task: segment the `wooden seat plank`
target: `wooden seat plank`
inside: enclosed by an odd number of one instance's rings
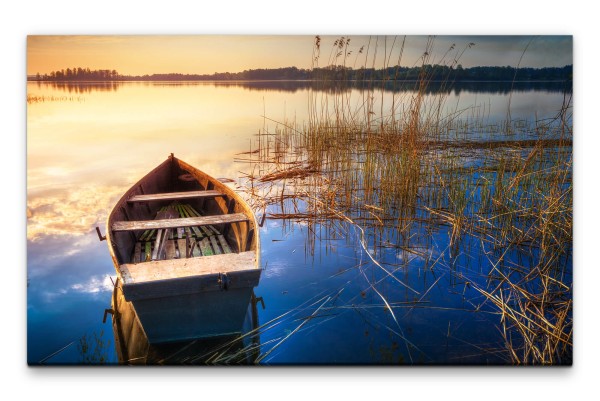
[[[190,199],[201,198],[210,198],[220,196],[226,196],[222,192],[214,190],[205,190],[201,191],[190,191],[180,192],[164,193],[150,194],[136,195],[127,200],[129,203],[142,202],[158,201],[175,200]]]
[[[235,253],[188,259],[177,259],[153,261],[145,264],[124,264],[119,266],[123,276],[124,284],[134,284],[138,283],[145,284],[150,282],[173,279],[222,273],[231,273],[246,270],[259,271],[256,265],[256,252],[243,252],[239,254]]]
[[[248,217],[242,213],[234,213],[234,214],[181,218],[166,219],[135,221],[118,221],[113,223],[111,229],[114,231],[132,231],[152,229],[163,229],[183,227],[189,227],[210,225],[229,224],[248,221]]]

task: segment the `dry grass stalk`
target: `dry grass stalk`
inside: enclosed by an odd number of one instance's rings
[[[465,255],[490,269],[487,283],[468,281],[499,310],[502,335],[506,342],[506,351],[515,364],[570,363],[572,348],[572,173],[572,145],[571,108],[567,100],[554,120],[541,122],[507,121],[486,127],[482,117],[474,112],[468,121],[441,113],[447,93],[427,94],[430,78],[427,74],[432,41],[421,59],[423,70],[416,90],[394,93],[391,110],[386,115],[381,98],[379,114],[375,112],[377,86],[371,81],[358,104],[348,91],[330,92],[314,90],[309,96],[309,123],[302,127],[286,122],[277,125],[274,134],[264,130],[258,135],[256,149],[249,154],[256,170],[248,180],[250,199],[260,211],[270,210],[270,218],[300,219],[308,224],[309,232],[316,233],[316,226],[338,233],[344,223],[359,229],[358,242],[374,264],[392,278],[396,276],[377,261],[377,253],[386,243],[401,249],[415,249],[418,244],[431,243],[431,233],[443,231],[448,235],[448,254],[439,257],[432,266],[448,269],[450,274],[463,277],[454,267],[456,258]],[[471,140],[466,133],[474,129],[502,140]],[[517,132],[529,132],[535,139],[514,138]],[[318,65],[320,49],[316,47],[314,63]]]

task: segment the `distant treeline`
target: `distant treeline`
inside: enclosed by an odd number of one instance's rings
[[[29,77],[29,80],[74,81],[234,81],[257,80],[328,80],[343,81],[347,80],[362,81],[374,81],[390,80],[397,81],[425,79],[431,81],[566,81],[572,80],[572,65],[561,67],[529,68],[499,67],[478,67],[464,68],[460,65],[454,68],[446,66],[434,65],[426,65],[422,67],[391,67],[383,69],[364,68],[356,69],[341,66],[311,69],[301,69],[294,67],[271,69],[257,69],[234,73],[194,74],[181,74],[177,73],[145,75],[139,76],[121,75],[115,70],[91,70],[87,68],[69,68],[42,75],[38,73],[35,77]]]
[[[49,74],[42,74],[37,73],[34,78],[29,77],[29,80],[41,80],[64,81],[82,81],[86,80],[95,81],[102,81],[121,80],[123,77],[115,70],[92,70],[89,68],[84,68],[79,67],[71,69],[69,68],[58,71],[53,71]]]

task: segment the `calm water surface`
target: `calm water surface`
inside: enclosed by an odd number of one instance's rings
[[[149,83],[58,85],[28,82],[27,131],[27,286],[28,363],[73,364],[81,362],[80,338],[100,337],[109,362],[117,363],[110,317],[103,325],[103,311],[110,306],[115,273],[105,242],[99,242],[94,227],[103,227],[108,213],[123,192],[171,153],[215,177],[237,180],[249,170],[248,164],[233,162],[237,154],[250,150],[251,142],[259,130],[275,130],[276,121],[294,121],[301,126],[306,121],[310,85],[290,83],[183,84]],[[380,260],[392,267],[409,256],[410,269],[398,269],[395,274],[420,294],[413,293],[373,269],[354,235],[337,240],[317,239],[313,255],[307,248],[307,237],[313,233],[306,225],[267,219],[261,231],[261,262],[264,270],[255,294],[264,299],[266,309],[258,308],[260,324],[292,311],[280,323],[260,334],[266,363],[505,363],[502,339],[497,327],[498,317],[490,307],[473,312],[481,296],[447,274],[423,269],[424,260],[389,249],[380,253]],[[563,102],[563,94],[555,88],[491,88],[487,85],[472,85],[449,94],[445,109],[495,122],[505,118],[510,101],[512,119],[536,120],[554,116]],[[369,282],[380,282],[379,289],[395,310],[396,319],[383,307],[380,296],[370,288]],[[349,105],[359,104],[364,95],[357,89],[348,92]],[[392,103],[393,91],[382,94],[384,106]],[[442,246],[430,249],[433,258]],[[308,318],[320,307],[318,317]],[[272,348],[288,335],[287,340]]]

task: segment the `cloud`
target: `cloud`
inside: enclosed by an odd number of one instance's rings
[[[51,190],[28,197],[27,210],[27,240],[36,241],[45,235],[60,235],[79,236],[91,233],[90,232],[98,222],[106,218],[108,211],[113,200],[122,192],[122,188],[116,186],[102,187],[91,186],[72,190]]]
[[[113,282],[108,274],[96,275],[89,277],[81,277],[82,281],[71,284],[64,285],[62,281],[52,282],[47,282],[34,293],[30,293],[29,307],[42,304],[72,302],[72,297],[68,296],[78,294],[92,296],[105,293],[109,293],[113,291]],[[37,303],[34,299],[38,299]]]
[[[94,276],[90,278],[87,282],[81,283],[77,283],[70,286],[70,289],[76,292],[85,293],[113,292],[113,284],[109,275],[105,275],[103,276]]]

